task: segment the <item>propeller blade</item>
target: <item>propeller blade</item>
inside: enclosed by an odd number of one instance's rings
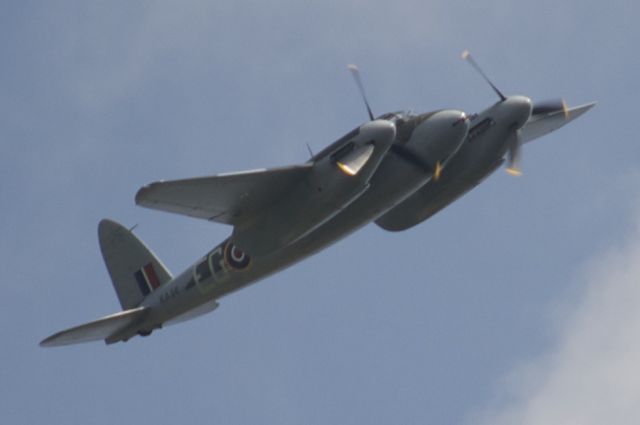
[[[506,98],[504,95],[491,81],[473,58],[468,50],[465,50],[462,54],[462,58],[468,61],[476,70],[486,81],[491,87],[503,102]]]
[[[569,118],[569,112],[567,104],[564,99],[560,98],[557,99],[545,100],[534,103],[532,110],[532,116],[540,114],[551,114],[559,112],[563,112],[565,118]]]
[[[513,132],[508,143],[508,165],[506,171],[510,174],[514,176],[519,176],[522,174],[521,167],[521,132],[519,129]]]
[[[346,175],[355,176],[365,165],[373,154],[374,148],[373,144],[369,144],[360,147],[337,159],[336,164]]]
[[[348,64],[348,68],[351,72],[356,83],[358,87],[368,112],[368,114],[372,122],[374,120],[374,116],[368,102],[364,88],[361,79],[359,71],[356,65],[352,64]]]
[[[440,162],[439,160],[436,164],[433,177],[435,181],[439,180],[442,172],[442,167]]]

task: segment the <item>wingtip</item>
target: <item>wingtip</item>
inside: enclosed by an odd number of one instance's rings
[[[591,109],[596,106],[598,102],[597,101],[593,101],[580,105],[570,109],[584,109],[585,111]]]
[[[55,346],[60,345],[55,343],[56,338],[58,337],[59,333],[50,336],[44,339],[38,344],[40,348],[41,347],[46,348]]]
[[[145,198],[147,198],[155,183],[151,183],[144,186],[139,189],[135,195],[135,204],[139,206],[145,206],[144,204],[147,199]]]
[[[144,186],[137,191],[135,195],[134,201],[136,205],[140,205],[144,196],[144,194],[148,189],[149,186],[147,185],[145,186]]]
[[[593,101],[588,103],[587,103],[573,107],[568,108],[566,112],[566,116],[568,120],[572,120],[584,114],[596,106],[597,102]]]

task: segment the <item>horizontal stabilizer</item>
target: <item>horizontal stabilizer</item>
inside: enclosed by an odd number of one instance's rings
[[[215,300],[211,300],[182,314],[171,319],[163,324],[163,327],[191,320],[211,312],[219,307],[219,303]]]
[[[143,307],[122,311],[99,319],[95,321],[83,324],[57,333],[43,340],[39,345],[44,347],[68,345],[93,341],[104,340],[131,325],[136,321],[141,319],[147,309]]]
[[[271,205],[287,193],[295,184],[308,175],[313,166],[311,163],[302,165],[225,174],[213,176],[152,183],[140,189],[136,195],[136,203],[145,207],[204,219],[221,223],[234,225],[247,221],[256,213]]]

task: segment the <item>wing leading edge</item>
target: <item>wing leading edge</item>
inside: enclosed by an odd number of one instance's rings
[[[482,170],[476,175],[469,175],[466,180],[451,182],[445,187],[441,184],[432,182],[428,183],[407,199],[376,220],[376,224],[387,231],[400,231],[408,229],[422,222],[441,210],[471,189],[490,174],[503,163],[503,159],[492,165],[488,170]],[[562,111],[558,111],[533,117],[522,127],[522,142],[526,143],[559,129],[582,115],[595,106],[596,101],[567,109],[566,113]]]
[[[244,222],[255,213],[271,205],[285,195],[302,179],[307,177],[313,165],[309,164],[269,169],[264,169],[179,180],[155,182],[141,188],[136,195],[136,203],[141,206],[221,223],[235,225]]]

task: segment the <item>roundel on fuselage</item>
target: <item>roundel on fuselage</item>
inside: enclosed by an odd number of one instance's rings
[[[224,250],[224,258],[226,263],[231,269],[236,270],[241,270],[245,269],[250,265],[251,259],[248,255],[238,248],[230,241],[226,243]]]

